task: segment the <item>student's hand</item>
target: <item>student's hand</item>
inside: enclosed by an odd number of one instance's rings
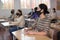
[[[46,36],[47,35],[46,32],[37,32],[33,31],[29,31],[27,32],[26,33],[26,34],[35,35]]]
[[[25,33],[27,34],[31,34],[32,35],[36,33],[32,31],[28,31],[28,32]]]

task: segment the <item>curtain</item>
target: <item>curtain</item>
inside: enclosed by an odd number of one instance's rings
[[[40,4],[43,3],[47,5],[49,9],[50,7],[50,0],[20,0],[21,8],[24,9],[28,9],[26,8],[30,9],[36,7]]]
[[[14,9],[14,0],[4,0],[2,1],[3,3],[3,9]]]

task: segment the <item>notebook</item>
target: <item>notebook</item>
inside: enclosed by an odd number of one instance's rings
[[[3,26],[9,26],[10,25],[9,22],[5,22],[1,23]]]

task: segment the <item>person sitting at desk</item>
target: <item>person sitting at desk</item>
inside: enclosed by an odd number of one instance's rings
[[[57,18],[57,13],[55,8],[52,9],[53,13],[53,16],[56,20]]]
[[[25,33],[29,34],[33,34],[44,35],[48,35],[50,31],[50,22],[51,18],[46,14],[49,14],[47,6],[44,4],[40,4],[39,6],[40,16],[37,22],[32,28],[32,30],[35,30],[33,31],[29,31],[30,28],[27,29],[29,30]]]
[[[31,16],[32,19],[37,19],[39,17],[38,8],[39,7],[35,7],[34,10],[33,14]]]
[[[10,22],[10,24],[13,24],[11,28],[10,27],[9,32],[11,33],[11,37],[12,36],[12,32],[20,29],[23,29],[25,24],[24,16],[22,15],[22,11],[20,10],[18,10],[16,14],[16,19],[15,17],[14,22]],[[13,26],[14,25],[16,26]],[[14,37],[12,37],[12,38],[13,38]]]
[[[15,16],[14,12],[16,11],[13,9],[11,10],[11,14],[8,18],[12,21],[14,21]]]

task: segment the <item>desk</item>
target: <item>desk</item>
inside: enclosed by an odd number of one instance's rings
[[[1,24],[1,23],[5,21],[0,21],[0,40],[9,40],[10,38],[9,39],[10,34],[8,30],[8,28],[6,28],[7,26],[6,27]]]
[[[49,40],[51,39],[46,36],[34,35],[30,35],[26,34],[28,35],[24,34],[24,30],[19,30],[11,33],[19,40]]]
[[[60,23],[58,24],[51,24],[51,28],[53,28],[54,29],[53,40],[57,40],[57,34],[60,30]]]

